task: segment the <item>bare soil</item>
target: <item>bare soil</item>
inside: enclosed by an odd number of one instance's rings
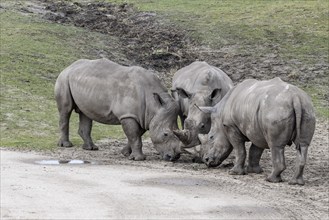
[[[233,153],[223,164],[216,168],[209,169],[204,164],[192,162],[193,156],[184,153],[177,162],[167,162],[162,160],[153,147],[151,142],[147,139],[143,141],[143,150],[147,157],[146,161],[131,161],[124,157],[119,151],[127,144],[127,140],[120,140],[106,139],[95,142],[99,147],[98,151],[84,151],[81,146],[76,146],[72,148],[58,148],[53,151],[29,152],[40,154],[39,161],[42,155],[52,159],[65,161],[74,159],[92,162],[99,165],[112,166],[116,166],[124,170],[133,167],[137,170],[143,170],[146,172],[156,172],[160,174],[169,174],[174,176],[164,180],[168,186],[175,187],[174,180],[181,177],[183,178],[181,185],[188,187],[190,183],[188,177],[201,179],[212,183],[211,187],[216,188],[209,194],[224,193],[228,195],[237,194],[243,197],[255,198],[261,203],[281,212],[280,217],[268,217],[272,219],[282,218],[293,219],[328,219],[329,215],[329,142],[328,140],[329,128],[327,121],[318,121],[312,143],[309,149],[308,159],[304,173],[304,177],[306,184],[302,186],[288,185],[288,181],[293,174],[295,167],[296,152],[294,147],[286,147],[285,154],[287,169],[282,173],[283,183],[269,183],[265,179],[271,170],[271,155],[269,150],[265,150],[260,162],[261,165],[264,170],[263,174],[251,174],[240,176],[233,176],[228,174],[228,170],[233,166],[234,158]],[[265,213],[263,216],[249,216],[251,219],[256,218],[266,219]],[[146,186],[146,180],[140,184]],[[218,219],[221,215],[220,212],[217,213]],[[198,186],[193,191],[198,192]],[[256,213],[262,210],[254,210]],[[35,161],[39,158],[35,156]],[[231,213],[235,212],[231,209]]]
[[[89,2],[83,3],[62,1],[38,0],[38,4],[42,4],[45,10],[43,17],[48,20],[59,23],[68,23],[94,31],[118,37],[121,47],[127,59],[124,62],[119,56],[113,56],[114,52],[110,49],[105,52],[105,56],[119,63],[126,65],[138,65],[158,71],[159,75],[165,82],[170,87],[172,74],[177,70],[187,65],[196,60],[204,60],[211,64],[220,68],[229,75],[234,82],[239,82],[247,78],[264,79],[279,77],[285,81],[305,85],[309,83],[316,83],[323,86],[328,80],[328,70],[329,66],[327,61],[319,59],[317,64],[311,65],[301,62],[296,59],[286,60],[280,56],[278,49],[278,45],[273,44],[265,45],[244,45],[245,49],[242,52],[239,45],[234,45],[224,46],[216,50],[203,46],[195,39],[191,38],[189,32],[182,27],[169,22],[167,18],[154,12],[141,12],[135,9],[133,5],[129,4],[117,4],[101,2]],[[259,56],[254,56],[264,49],[266,48],[268,52]],[[25,11],[31,11],[31,8],[24,8]],[[328,93],[326,93],[324,98],[328,99]]]
[[[205,178],[200,174],[196,175],[178,170],[165,169],[161,170],[132,165],[100,164],[95,163],[85,164],[39,164],[48,161],[49,156],[43,156],[32,153],[13,152],[0,150],[1,160],[1,204],[0,213],[1,219],[117,219],[226,219],[287,219],[291,214],[275,207],[270,203],[262,201],[249,195],[243,195],[238,192],[228,192],[221,182],[215,179]]]
[[[163,78],[167,85],[170,85],[170,80],[173,69],[177,69],[190,63],[197,59],[205,60],[223,69],[236,82],[246,78],[259,78],[264,79],[279,76],[287,81],[314,82],[326,76],[327,63],[320,64],[316,67],[309,67],[297,61],[285,61],[279,58],[275,52],[275,46],[272,54],[266,54],[259,60],[254,60],[251,56],[234,53],[234,46],[227,48],[223,48],[215,53],[205,52],[192,40],[188,38],[185,31],[165,22],[155,13],[138,12],[133,6],[128,4],[116,5],[108,3],[68,3],[64,1],[57,1],[43,0],[37,1],[38,5],[31,4],[28,8],[21,8],[25,12],[36,13],[53,22],[68,23],[94,31],[116,36],[121,40],[122,47],[127,58],[127,64],[119,60],[109,51],[104,55],[115,61],[129,65],[136,64],[159,71],[159,75]],[[294,186],[288,185],[287,180],[291,177],[294,169],[296,154],[293,147],[287,147],[285,156],[287,168],[283,173],[283,183],[274,184],[265,181],[265,177],[271,172],[270,151],[266,150],[261,160],[261,165],[265,172],[261,174],[251,174],[243,176],[234,176],[228,175],[227,171],[232,167],[234,156],[232,155],[219,167],[209,170],[204,164],[192,163],[192,155],[184,155],[175,163],[162,161],[149,140],[144,140],[143,149],[147,157],[146,161],[139,162],[127,160],[120,152],[121,148],[126,144],[126,140],[118,140],[108,139],[95,142],[100,147],[99,151],[83,151],[80,146],[66,149],[60,148],[50,152],[37,152],[39,154],[56,159],[62,159],[66,160],[75,159],[93,161],[106,166],[112,165],[126,167],[133,167],[154,172],[186,175],[210,181],[220,189],[218,193],[232,193],[253,198],[270,205],[288,219],[328,219],[329,207],[329,144],[328,140],[329,128],[327,120],[318,119],[315,134],[309,150],[308,162],[305,169],[304,176],[306,182],[305,186]],[[189,182],[185,181],[183,185],[188,186]],[[310,71],[316,74],[306,74]],[[299,74],[292,74],[296,70]],[[175,174],[173,178],[179,178]]]
[[[59,23],[67,23],[93,31],[118,37],[120,43],[127,60],[123,61],[119,57],[111,56],[113,51],[106,51],[106,57],[124,65],[138,65],[146,68],[155,70],[163,74],[173,69],[178,69],[189,64],[198,58],[197,53],[190,50],[193,46],[192,40],[188,38],[185,31],[159,18],[157,14],[153,12],[142,12],[138,11],[130,4],[117,4],[101,2],[80,3],[76,2],[72,3],[68,3],[64,1],[59,1],[55,2],[46,0],[41,0],[45,2],[45,9],[47,12],[43,17],[51,21]],[[167,78],[171,76],[164,76],[161,78]],[[163,79],[168,83],[168,79]]]

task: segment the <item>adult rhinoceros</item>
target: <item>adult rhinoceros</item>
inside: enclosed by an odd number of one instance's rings
[[[278,78],[266,81],[246,80],[236,86],[213,108],[206,107],[201,110],[211,112],[212,127],[206,139],[200,136],[203,152],[204,150],[203,161],[209,166],[218,166],[231,152],[234,148],[236,158],[234,167],[228,172],[231,174],[245,174],[244,166],[246,155],[245,142],[251,140],[252,144],[249,151],[249,163],[247,167],[248,172],[260,173],[262,170],[259,165],[260,158],[265,148],[270,148],[272,157],[272,173],[268,176],[267,180],[271,182],[278,182],[282,181],[280,174],[286,168],[284,156],[284,149],[286,145],[291,145],[293,141],[297,150],[297,165],[295,173],[289,183],[304,185],[303,172],[306,161],[308,148],[314,133],[315,125],[315,118],[314,111],[311,100],[307,94],[298,88],[285,82]]]
[[[209,115],[202,114],[196,106],[213,106],[221,100],[221,99],[233,86],[231,79],[220,69],[205,62],[197,61],[177,71],[174,75],[172,83],[172,92],[174,97],[179,104],[180,108],[180,113],[179,113],[184,129],[183,131],[173,131],[180,139],[184,143],[187,148],[200,144],[197,136],[199,133],[204,134],[208,133],[211,125],[210,119]]]
[[[69,121],[71,113],[74,109],[79,115],[79,128],[78,132],[84,142],[83,148],[89,150],[98,150],[90,137],[93,120],[101,123],[115,125],[121,124],[128,139],[128,145],[122,149],[122,153],[130,159],[139,160],[144,160],[145,157],[142,151],[142,142],[141,137],[147,129],[149,130],[151,139],[156,149],[162,156],[166,160],[174,160],[179,158],[180,152],[179,146],[180,142],[177,137],[173,134],[172,130],[177,128],[178,105],[172,97],[168,94],[166,89],[154,73],[143,68],[135,66],[129,67],[122,66],[107,59],[91,60],[82,59],[75,62],[65,69],[58,77],[55,87],[55,95],[60,117],[59,124],[61,132],[61,137],[59,141],[59,146],[68,147],[73,146],[69,139]]]

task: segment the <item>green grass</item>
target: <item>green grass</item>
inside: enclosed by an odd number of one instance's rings
[[[117,39],[104,35],[68,25],[50,23],[35,16],[17,11],[25,2],[11,1],[1,1],[8,9],[0,11],[0,38],[1,47],[0,53],[1,89],[0,100],[1,140],[0,147],[26,147],[34,149],[50,149],[55,148],[59,137],[58,124],[58,115],[53,93],[53,89],[56,78],[63,69],[74,61],[81,58],[96,58],[99,50],[109,50],[111,42],[115,46]],[[289,59],[297,59],[311,65],[321,62],[328,62],[328,16],[329,2],[324,0],[312,1],[227,1],[209,0],[205,1],[193,0],[115,0],[115,2],[126,2],[133,3],[142,11],[155,11],[176,24],[189,31],[190,35],[204,45],[215,50],[222,47],[233,45],[238,45],[239,53],[248,53],[248,48],[258,47],[257,53],[252,55],[256,57],[270,51],[266,45],[277,45],[280,56]],[[328,106],[326,98],[328,82],[324,82],[322,86],[308,85],[303,87],[312,97],[319,116],[329,119]],[[120,126],[109,126],[95,123],[92,135],[95,141],[106,137],[125,138]],[[81,145],[82,141],[77,134],[77,115],[73,113],[71,123],[71,139],[74,144]],[[110,56],[124,56],[118,51]]]
[[[315,105],[317,116],[320,117],[321,117],[328,120],[329,118],[329,108],[328,101],[325,95],[326,94],[328,93],[328,87],[324,88],[322,88],[318,86],[310,85],[311,86],[306,86],[302,87],[303,90],[311,96],[314,107]],[[326,89],[325,90],[325,91],[322,90]]]
[[[145,0],[106,0],[110,2],[126,2],[135,4],[140,10],[147,11],[155,11],[166,16],[172,21],[184,28],[192,31],[192,35],[200,39],[202,44],[207,45],[213,49],[219,48],[224,46],[237,44],[247,51],[248,46],[254,46],[270,44],[279,45],[280,53],[283,57],[294,58],[309,62],[317,62],[319,58],[327,61],[328,57],[328,18],[329,2],[324,0],[312,1],[274,1],[244,0],[230,1],[208,0],[204,1],[194,0],[159,0],[155,1]],[[309,57],[321,55],[321,57]]]
[[[16,147],[27,147],[37,149],[50,149],[56,147],[59,136],[58,123],[58,114],[56,104],[54,98],[54,84],[58,75],[63,69],[74,61],[81,58],[96,58],[91,51],[106,48],[103,42],[112,41],[107,36],[96,33],[92,33],[85,30],[67,25],[63,25],[48,23],[36,17],[31,17],[15,11],[10,10],[0,13],[1,39],[1,51],[0,58],[1,80],[0,112],[1,128],[1,146]],[[124,138],[121,127],[119,126],[108,126],[95,123],[92,135],[95,141],[105,137]],[[72,113],[71,126],[71,138],[74,144],[80,145],[83,142],[77,134],[77,115]]]

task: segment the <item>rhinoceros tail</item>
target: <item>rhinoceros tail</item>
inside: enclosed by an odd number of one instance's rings
[[[296,150],[300,151],[300,134],[301,128],[302,112],[302,108],[300,100],[298,96],[294,96],[293,101],[293,106],[295,114],[295,130],[296,134],[294,142],[296,147]]]

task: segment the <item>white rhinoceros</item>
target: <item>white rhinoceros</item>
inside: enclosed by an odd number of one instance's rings
[[[79,115],[79,128],[78,132],[84,142],[83,148],[89,150],[96,150],[98,149],[92,141],[91,136],[92,120],[105,124],[116,125],[121,124],[128,139],[128,145],[122,149],[122,153],[130,159],[139,160],[144,160],[145,157],[142,151],[142,141],[141,137],[147,129],[150,131],[150,137],[156,149],[162,156],[166,160],[175,160],[179,158],[180,154],[180,142],[172,131],[177,128],[178,106],[174,99],[167,93],[167,89],[163,86],[157,76],[152,72],[140,67],[135,66],[129,67],[122,66],[107,59],[89,60],[83,59],[75,62],[65,69],[58,77],[55,87],[55,95],[60,117],[59,124],[61,133],[61,137],[59,141],[59,146],[68,147],[73,146],[69,139],[69,121],[71,113],[74,109]]]
[[[245,174],[244,166],[246,155],[245,141],[252,142],[249,152],[249,160],[247,168],[248,172],[260,173],[262,170],[259,165],[259,162],[264,149],[269,147],[272,157],[272,173],[268,176],[267,180],[271,182],[278,182],[282,181],[280,174],[286,169],[284,154],[284,149],[286,145],[295,144],[297,151],[296,171],[290,183],[304,185],[303,170],[306,163],[307,151],[312,139],[315,128],[315,116],[313,106],[310,97],[303,91],[297,87],[284,82],[279,78],[275,78],[267,81],[246,80],[239,84],[227,93],[225,97],[214,107],[200,107],[201,111],[211,113],[212,126],[208,135],[204,136],[199,135],[202,145],[201,149],[203,156],[203,161],[209,166],[217,166],[223,162],[234,148],[236,158],[234,167],[230,170],[229,174]]]
[[[179,115],[183,124],[184,130],[182,131],[173,131],[178,136],[185,146],[187,148],[200,144],[197,136],[199,133],[204,134],[208,133],[211,125],[210,119],[209,115],[202,114],[196,106],[213,106],[221,100],[224,96],[233,86],[232,80],[220,69],[205,62],[196,61],[191,64],[177,71],[174,75],[172,83],[172,92],[175,99],[179,104],[180,108],[180,112]]]

